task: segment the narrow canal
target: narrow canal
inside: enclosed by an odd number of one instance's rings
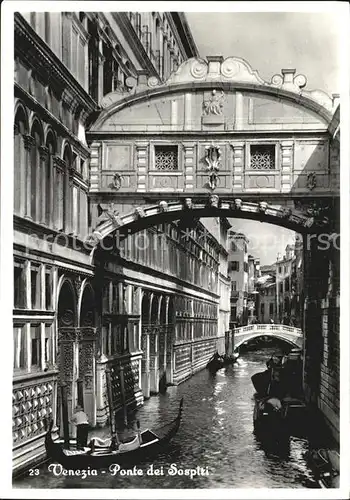
[[[153,462],[154,468],[164,472],[160,475],[146,475],[151,462],[139,464],[137,468],[142,470],[143,475],[123,476],[118,475],[112,476],[109,472],[96,476],[78,477],[56,476],[48,470],[48,464],[42,465],[37,476],[28,476],[15,480],[13,486],[19,488],[202,488],[316,488],[317,484],[306,464],[304,455],[308,448],[308,441],[291,436],[289,448],[283,452],[268,450],[257,441],[254,434],[252,417],[254,404],[253,396],[254,390],[250,379],[253,374],[265,369],[265,362],[274,349],[266,348],[243,354],[236,365],[220,370],[214,377],[206,370],[199,372],[186,382],[177,387],[169,387],[166,394],[152,397],[137,411],[135,418],[140,420],[142,428],[161,425],[171,419],[176,412],[179,400],[183,395],[184,401],[183,420],[179,431],[169,448],[166,455],[158,456]],[[176,474],[171,476],[168,472],[171,464],[175,464],[178,471],[200,467],[207,470],[209,474],[193,476]]]

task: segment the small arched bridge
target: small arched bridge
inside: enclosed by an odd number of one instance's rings
[[[303,344],[303,334],[302,329],[281,324],[253,324],[234,329],[234,351],[245,342],[259,337],[266,336],[280,339],[294,346],[295,347],[302,348]]]

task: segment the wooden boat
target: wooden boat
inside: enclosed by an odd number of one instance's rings
[[[311,450],[308,455],[308,463],[315,475],[317,481],[322,488],[338,488],[340,476],[339,474],[340,466],[340,457],[338,451],[324,448],[322,449]]]
[[[212,373],[216,373],[216,372],[224,367],[224,361],[222,357],[216,352],[209,361],[206,366],[207,369]]]
[[[306,406],[303,400],[288,397],[281,399],[269,396],[260,397],[255,393],[255,403],[253,415],[254,431],[265,434],[271,438],[279,439],[291,435],[299,435],[302,431],[301,427],[302,421],[305,416]]]
[[[45,439],[45,445],[47,457],[59,463],[65,468],[69,470],[80,470],[89,467],[92,469],[99,469],[108,468],[111,464],[128,465],[134,465],[143,459],[161,451],[165,450],[167,445],[177,432],[179,428],[182,416],[183,406],[183,397],[180,402],[178,413],[175,419],[169,423],[155,430],[147,429],[141,432],[131,440],[127,442],[121,443],[115,448],[113,438],[105,441],[98,438],[92,438],[88,446],[83,449],[65,449],[62,441],[53,441],[52,436],[53,421],[51,421]]]

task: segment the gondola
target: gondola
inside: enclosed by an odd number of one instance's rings
[[[323,488],[338,488],[340,478],[339,474],[340,466],[340,460],[339,453],[335,450],[334,450],[324,448],[312,450],[307,454],[308,463],[314,474],[319,485]]]
[[[66,470],[80,470],[89,467],[96,470],[107,468],[112,464],[127,465],[135,465],[145,458],[165,450],[167,445],[177,432],[179,428],[182,416],[183,406],[183,397],[180,404],[177,417],[169,423],[155,430],[147,429],[141,432],[130,441],[121,443],[115,448],[113,439],[106,440],[102,440],[98,438],[92,438],[88,446],[81,450],[77,449],[64,449],[62,441],[53,441],[52,436],[53,421],[51,421],[45,439],[45,445],[47,457],[63,466]]]

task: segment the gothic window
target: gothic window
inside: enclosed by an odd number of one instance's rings
[[[40,268],[38,267],[34,267],[32,264],[30,276],[31,274],[31,305],[32,309],[39,309],[40,307],[40,271],[39,273]]]
[[[25,369],[26,365],[25,366],[26,360],[26,331],[24,325],[17,325],[15,324],[13,328],[14,342],[14,370],[21,370]]]
[[[26,120],[24,112],[22,108],[19,108],[15,118],[14,155],[14,212],[24,216],[23,209],[21,211],[21,200],[23,206],[24,204],[22,200],[26,199],[25,187],[26,185],[26,153],[25,149],[24,136],[26,133]]]
[[[38,324],[36,325],[31,325],[30,327],[31,341],[31,367],[38,368],[40,367],[41,363],[41,338],[40,325]]]
[[[89,90],[89,94],[96,102],[98,99],[98,60],[99,56],[98,41],[97,27],[95,23],[89,20],[88,23],[89,42],[88,43],[88,74]]]
[[[166,145],[155,146],[155,168],[158,170],[178,170],[178,146]]]
[[[271,303],[269,305],[269,314],[272,315],[273,315],[274,311],[274,305],[275,304]]]
[[[272,170],[276,168],[275,163],[275,145],[267,145],[260,144],[256,145],[250,145],[250,168],[256,170]]]
[[[50,268],[46,268],[45,273],[45,309],[48,310],[52,310],[53,308],[52,294],[53,294],[52,273]]]
[[[26,308],[26,288],[25,271],[23,262],[14,262],[14,308]]]
[[[33,220],[39,219],[39,213],[40,189],[40,153],[39,149],[42,143],[42,139],[41,132],[39,126],[36,121],[32,128],[31,136],[33,137],[34,143],[31,149],[31,187],[31,216]]]

